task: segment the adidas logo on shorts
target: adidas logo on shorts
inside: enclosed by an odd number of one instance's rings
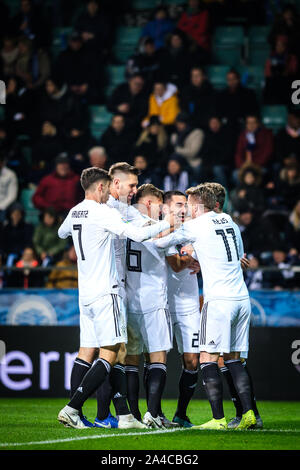
[[[215,345],[215,342],[213,340],[207,345]]]

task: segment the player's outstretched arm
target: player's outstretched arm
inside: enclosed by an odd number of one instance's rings
[[[193,226],[193,221],[188,221],[180,226],[179,228],[172,233],[164,237],[160,238],[155,241],[156,246],[161,249],[165,249],[169,247],[179,245],[177,244],[193,243],[195,240],[195,235],[192,230]]]
[[[58,230],[58,234],[59,238],[64,239],[68,238],[72,234],[71,232],[69,214],[61,225]]]

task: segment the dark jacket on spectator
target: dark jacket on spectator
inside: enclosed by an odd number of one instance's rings
[[[276,160],[281,163],[287,157],[292,154],[296,156],[300,164],[300,134],[296,137],[290,136],[286,128],[281,128],[278,132],[275,137],[275,150]]]
[[[116,162],[127,161],[131,153],[134,144],[135,136],[125,127],[122,131],[117,133],[110,125],[103,134],[100,140],[100,145],[104,147],[110,160],[112,164]]]
[[[26,223],[23,218],[16,227],[10,222],[4,226],[1,239],[1,251],[5,253],[6,255],[11,254],[15,254],[20,255],[26,246],[30,246],[32,242],[33,229],[33,225]]]
[[[243,87],[241,84],[234,93],[231,93],[228,88],[224,89],[218,94],[217,101],[217,114],[224,119],[225,117],[230,124],[237,125],[248,114],[253,113],[257,116],[259,109],[255,93],[253,90]]]
[[[219,132],[214,132],[209,129],[205,132],[205,136],[203,145],[201,151],[200,156],[203,160],[202,162],[205,167],[210,168],[216,165],[225,165],[231,168],[234,167],[234,157],[235,137],[231,129],[227,125],[222,125]]]
[[[81,16],[79,17],[75,26],[75,30],[81,33],[86,32],[94,34],[94,38],[88,41],[87,41],[86,45],[91,49],[98,51],[102,51],[109,47],[111,34],[110,33],[111,27],[109,19],[107,16],[100,12],[99,12],[93,17],[87,12],[83,12]]]
[[[128,124],[133,127],[140,125],[141,121],[147,113],[148,107],[148,98],[147,94],[143,91],[136,95],[131,95],[129,87],[127,83],[123,83],[117,87],[114,91],[112,95],[108,100],[107,107],[110,112],[122,114],[117,109],[120,104],[124,103],[128,103],[130,106],[130,111],[124,115],[125,119],[126,119]]]
[[[187,85],[182,91],[180,98],[180,106],[182,111],[188,112],[191,116],[192,121],[195,126],[201,128],[206,128],[208,121],[209,117],[214,113],[216,104],[216,95],[214,90],[212,86],[208,80],[205,80],[201,87],[196,87],[191,84]]]
[[[78,188],[79,176],[72,171],[70,173],[66,178],[60,178],[55,171],[42,179],[33,196],[33,202],[36,207],[41,210],[51,207],[53,207],[57,213],[69,210],[78,202],[77,196],[78,192]]]

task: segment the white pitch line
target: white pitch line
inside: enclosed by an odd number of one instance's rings
[[[111,433],[98,435],[83,436],[70,438],[51,440],[40,441],[36,441],[17,443],[0,443],[0,447],[32,446],[33,445],[46,445],[60,443],[78,441],[93,439],[99,439],[117,437],[138,436],[142,436],[144,437],[150,435],[163,434],[186,431],[193,432],[192,428],[181,428],[179,429],[163,430],[147,431],[143,432],[117,433]],[[300,429],[286,429],[282,430],[274,429],[259,429],[253,430],[238,431],[242,433],[248,432],[267,433],[300,433]]]

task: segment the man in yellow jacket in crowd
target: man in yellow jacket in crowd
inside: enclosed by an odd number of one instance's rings
[[[149,100],[148,114],[142,124],[145,128],[148,124],[151,116],[155,115],[159,116],[160,121],[164,126],[173,125],[175,121],[176,117],[180,111],[178,98],[177,87],[173,84],[162,81],[156,81],[154,85],[153,93],[150,95]]]

